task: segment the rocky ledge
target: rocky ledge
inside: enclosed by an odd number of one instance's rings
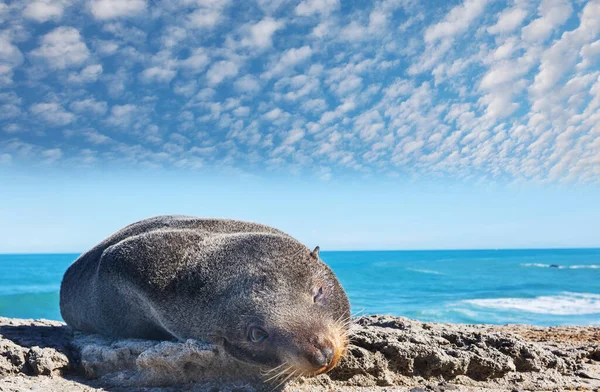
[[[232,360],[217,347],[193,340],[182,342],[166,342],[135,340],[112,340],[96,335],[87,335],[74,332],[62,323],[45,320],[27,320],[0,318],[0,391],[135,391],[216,390],[355,391],[508,391],[521,390],[544,391],[581,390],[600,391],[600,327],[563,327],[503,326],[424,323],[408,319],[385,316],[364,316],[354,320],[351,330],[351,343],[348,354],[331,373],[311,378],[302,378],[280,385],[281,379],[275,379],[265,385],[256,376],[257,370]]]

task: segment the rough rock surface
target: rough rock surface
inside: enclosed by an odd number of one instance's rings
[[[347,357],[329,374],[311,378],[300,378],[276,389],[279,379],[267,385],[257,382],[258,369],[245,366],[230,358],[216,347],[192,340],[184,342],[166,342],[135,340],[111,340],[95,335],[86,335],[74,332],[62,323],[44,320],[24,320],[0,318],[0,391],[158,391],[163,392],[179,390],[274,390],[283,388],[288,391],[439,391],[585,390],[600,391],[600,327],[553,327],[469,325],[428,323],[386,316],[367,316],[356,319],[351,328],[351,343]]]

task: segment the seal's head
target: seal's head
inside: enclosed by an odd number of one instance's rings
[[[235,295],[229,292],[228,310],[237,312],[236,323],[231,325],[223,325],[218,335],[222,338],[225,351],[238,360],[261,367],[273,376],[278,375],[294,376],[319,374],[331,370],[345,353],[348,345],[348,324],[350,320],[350,307],[346,294],[334,274],[319,258],[319,247],[312,251],[299,244],[280,237],[268,242],[270,246],[262,246],[257,253],[247,246],[249,263],[254,264]]]

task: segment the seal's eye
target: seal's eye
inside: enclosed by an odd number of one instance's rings
[[[268,337],[268,333],[261,328],[260,327],[252,326],[249,330],[248,334],[248,338],[251,342],[256,343],[258,343],[262,341]]]
[[[320,287],[319,288],[314,295],[313,300],[314,303],[317,303],[323,296],[323,289],[324,288]]]

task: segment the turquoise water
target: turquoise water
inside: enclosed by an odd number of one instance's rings
[[[600,325],[600,249],[565,249],[561,250],[483,250],[461,251],[381,251],[321,252],[321,256],[335,271],[349,295],[354,312],[361,314],[378,313],[405,316],[425,321],[473,323],[525,323],[541,325],[563,325],[567,324]],[[0,315],[10,317],[61,319],[58,304],[60,281],[65,270],[76,258],[78,254],[32,254],[28,255],[0,255]]]

